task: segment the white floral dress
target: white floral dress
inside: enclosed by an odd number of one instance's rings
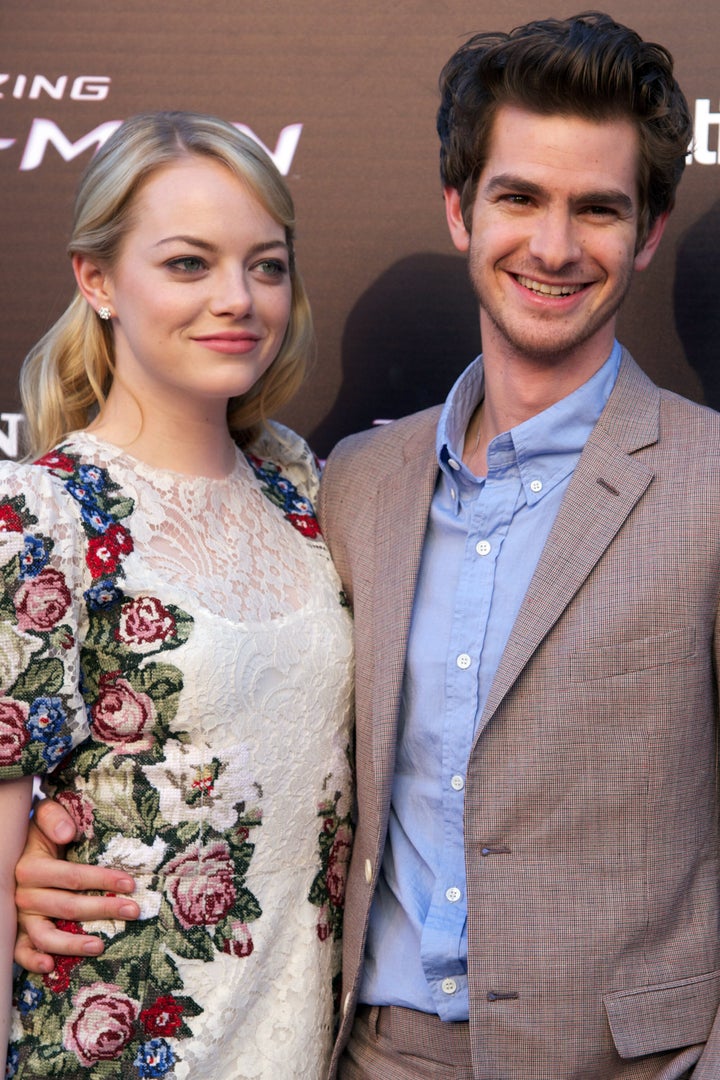
[[[68,808],[83,834],[67,857],[124,868],[136,877],[140,921],[99,924],[107,946],[101,958],[58,958],[50,976],[18,975],[7,1073],[8,1077],[185,1078],[321,1078],[329,1057],[346,866],[350,848],[351,624],[341,588],[311,510],[318,471],[304,442],[275,423],[237,462],[231,477],[213,481],[151,469],[87,433],[77,433],[35,465],[0,464],[0,776],[46,774],[45,787]]]

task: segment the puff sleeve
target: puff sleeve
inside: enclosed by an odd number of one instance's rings
[[[76,505],[56,479],[44,468],[5,462],[0,463],[0,778],[49,773],[65,755],[88,736],[88,722],[80,685],[80,654],[86,619],[84,593],[86,587],[85,540]]]

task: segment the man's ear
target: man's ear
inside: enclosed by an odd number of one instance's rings
[[[457,250],[464,252],[468,252],[470,241],[470,235],[464,224],[460,201],[460,194],[457,189],[450,187],[444,187],[443,192],[448,226],[452,241]]]
[[[102,266],[90,257],[85,255],[76,253],[72,257],[72,267],[79,290],[96,312],[102,307],[112,308],[112,298],[109,289],[109,281],[108,274]]]
[[[648,267],[656,251],[662,237],[669,218],[670,211],[666,211],[660,215],[654,222],[642,247],[635,256],[634,263],[634,270],[641,271]]]

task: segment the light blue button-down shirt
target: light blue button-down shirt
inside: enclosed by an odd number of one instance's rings
[[[609,397],[619,369],[621,350],[616,342],[608,360],[590,380],[563,400],[491,441],[487,452],[487,477],[476,478],[461,461],[465,431],[483,392],[483,365],[480,357],[462,374],[450,393],[438,424],[437,447],[440,473],[429,516],[413,610],[403,686],[397,754],[387,843],[371,917],[360,1001],[370,1004],[399,1005],[437,1014],[446,1021],[468,1019],[467,960],[467,917],[463,822],[465,776],[475,731],[507,640],[580,454]]]

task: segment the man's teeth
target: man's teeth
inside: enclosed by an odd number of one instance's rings
[[[581,285],[553,285],[539,282],[535,280],[523,276],[517,275],[517,279],[519,283],[530,290],[544,295],[553,296],[567,296],[579,292],[584,287]]]

